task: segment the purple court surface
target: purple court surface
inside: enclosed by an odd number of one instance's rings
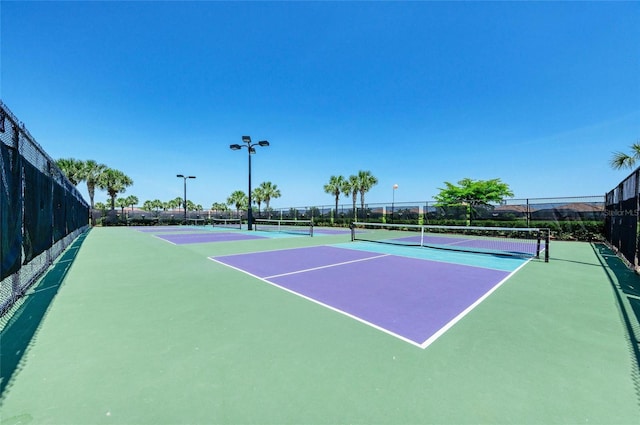
[[[171,227],[156,227],[150,226],[152,227],[143,227],[135,228],[137,231],[145,233],[157,233],[178,232],[192,232],[197,230],[197,229],[186,227],[173,226]]]
[[[154,235],[157,237],[177,245],[186,244],[234,241],[256,239],[264,239],[264,237],[235,232],[230,233],[222,232],[210,232],[206,233],[192,233],[172,234]]]
[[[327,246],[303,248],[215,257],[211,259],[257,277],[263,280],[333,309],[421,347],[425,347],[477,303],[503,282],[512,272],[484,268]]]

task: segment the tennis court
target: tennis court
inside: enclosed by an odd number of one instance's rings
[[[492,268],[499,258],[488,261],[485,267],[465,264],[465,257],[449,252],[447,261],[428,259],[429,251],[423,252],[423,259],[412,256],[412,248],[404,249],[406,255],[398,255],[398,249],[383,253],[366,250],[366,245],[354,244],[354,250],[343,246],[321,246],[214,257],[211,259],[256,277],[268,283],[306,298],[420,347],[425,348],[447,329],[504,282],[517,269],[507,270],[516,265],[512,261],[506,262],[499,267]]]
[[[552,242],[550,261],[351,241],[349,232],[330,234],[314,228],[314,237],[293,235],[175,244],[157,236],[208,234],[249,234],[243,230],[202,230],[95,228],[71,245],[10,319],[2,323],[2,390],[0,423],[113,424],[241,423],[316,424],[356,423],[419,424],[606,423],[635,424],[640,416],[640,375],[637,336],[639,328],[629,288],[640,287],[639,280],[600,244]]]

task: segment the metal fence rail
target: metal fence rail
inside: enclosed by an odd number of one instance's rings
[[[0,232],[2,236],[0,246],[0,316],[9,310],[12,306],[46,270],[59,255],[84,231],[88,228],[89,206],[75,187],[64,175],[55,163],[30,134],[25,127],[0,100]]]

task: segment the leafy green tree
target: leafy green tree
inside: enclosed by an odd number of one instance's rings
[[[364,171],[360,170],[357,175],[358,185],[358,190],[360,194],[361,206],[361,210],[364,215],[365,201],[365,193],[378,183],[378,179],[372,175],[370,171]]]
[[[260,184],[259,188],[262,192],[263,198],[264,203],[265,201],[265,208],[268,212],[270,204],[271,199],[276,199],[280,197],[281,193],[276,184],[272,184],[272,182],[268,181]]]
[[[56,164],[58,167],[71,183],[77,186],[82,179],[81,174],[82,169],[84,165],[83,161],[73,158],[64,158],[56,160]]]
[[[633,168],[637,161],[640,160],[640,142],[631,145],[631,155],[621,152],[615,152],[611,160],[610,161],[610,165],[615,169]]]
[[[466,207],[467,213],[467,224],[470,224],[472,206],[487,205],[491,202],[501,202],[507,197],[514,197],[513,193],[507,184],[502,182],[499,178],[488,180],[473,180],[469,178],[464,178],[455,185],[449,182],[445,182],[446,188],[439,188],[440,193],[434,197],[438,204],[442,206],[460,205]]]
[[[333,195],[335,200],[335,208],[334,213],[332,217],[332,222],[337,218],[338,210],[339,198],[342,193],[345,182],[345,178],[341,175],[336,176],[332,175],[328,183],[324,185],[324,192]]]
[[[248,201],[248,197],[244,192],[240,190],[236,190],[229,196],[227,200],[227,204],[235,206],[237,212],[237,216],[240,217],[240,211],[247,208]]]
[[[96,187],[107,191],[111,199],[111,209],[115,210],[115,201],[118,193],[124,193],[127,187],[133,185],[133,180],[121,171],[108,168],[100,174],[96,182]]]

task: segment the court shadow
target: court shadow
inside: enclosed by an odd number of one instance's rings
[[[632,378],[634,383],[639,405],[640,405],[640,277],[633,271],[629,269],[621,259],[616,256],[614,252],[602,243],[590,243],[608,277],[618,305],[621,316],[627,332],[630,353],[632,361]]]
[[[4,393],[16,372],[24,366],[23,358],[27,350],[35,341],[38,330],[70,267],[75,259],[80,248],[89,231],[87,231],[78,237],[60,256],[33,287],[18,302],[19,306],[12,312],[6,314],[10,316],[0,331],[0,383],[0,403],[4,397]]]

